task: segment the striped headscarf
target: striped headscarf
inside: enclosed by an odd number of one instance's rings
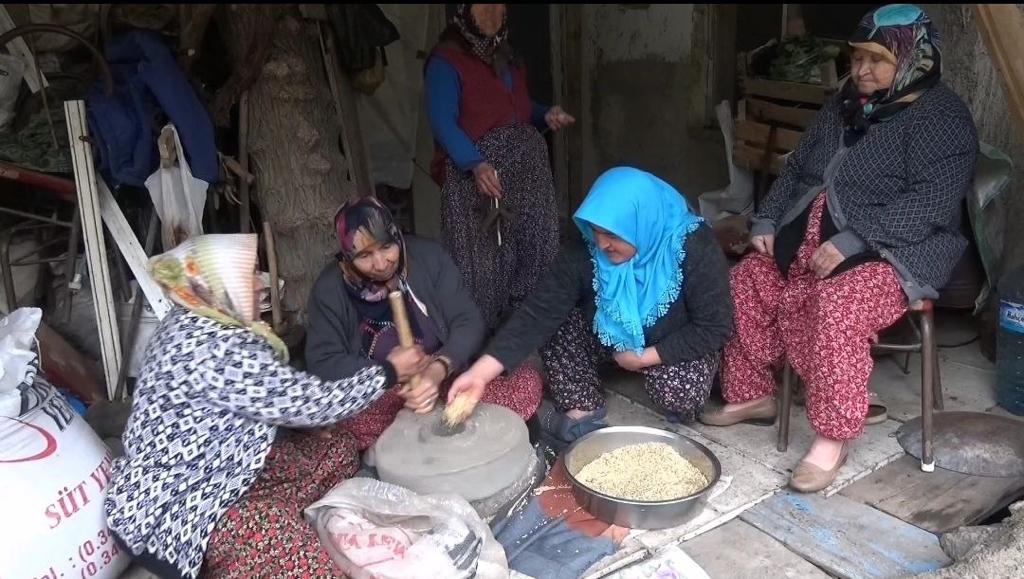
[[[171,250],[152,258],[149,263],[150,272],[171,300],[198,315],[215,320],[225,325],[246,328],[264,337],[284,361],[289,358],[286,346],[267,324],[258,319],[258,305],[254,288],[257,263],[258,239],[255,234],[208,234],[190,238]]]
[[[843,89],[843,103],[846,126],[845,140],[848,147],[861,138],[871,124],[886,121],[911,104],[926,91],[937,84],[941,76],[941,57],[937,33],[930,19],[919,6],[908,4],[895,4],[882,7],[867,14],[861,21],[849,41],[849,46],[875,53],[896,66],[896,72],[892,85],[871,95],[860,95],[851,76]]]

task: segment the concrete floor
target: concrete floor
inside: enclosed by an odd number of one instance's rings
[[[614,371],[605,377],[609,396],[609,422],[616,424],[643,424],[682,432],[711,448],[723,464],[723,483],[700,518],[683,527],[655,532],[633,532],[617,556],[603,562],[604,566],[641,549],[652,551],[675,542],[713,578],[815,578],[859,575],[827,572],[794,547],[739,518],[740,514],[785,488],[791,470],[809,444],[812,434],[800,407],[794,407],[789,452],[779,454],[775,448],[775,428],[748,426],[717,429],[699,425],[668,424],[654,409],[635,374]],[[902,372],[902,356],[889,356],[878,359],[870,385],[888,407],[890,420],[883,424],[869,427],[853,451],[836,484],[821,494],[829,496],[879,469],[896,467],[892,462],[905,456],[893,435],[902,423],[920,414],[919,356],[912,355],[909,375]],[[983,357],[976,342],[964,346],[940,349],[940,361],[947,409],[986,411],[1008,414],[994,405],[995,366]],[[937,324],[940,345],[962,343],[975,335],[969,316],[939,312]],[[134,568],[124,575],[124,579],[152,579],[151,575]]]
[[[855,571],[848,573],[827,572],[809,561],[807,555],[736,517],[738,513],[784,488],[791,470],[806,449],[813,435],[800,407],[794,407],[789,452],[779,454],[775,448],[775,428],[748,426],[714,428],[696,424],[684,426],[668,424],[657,414],[636,376],[621,372],[610,372],[605,381],[609,392],[609,421],[620,424],[644,424],[681,431],[708,445],[722,459],[724,476],[733,475],[730,488],[708,505],[716,516],[702,529],[685,528],[661,532],[655,543],[661,545],[686,539],[680,546],[712,577],[792,577],[861,576]],[[879,357],[869,386],[888,407],[890,419],[882,425],[870,426],[855,446],[835,485],[821,494],[829,496],[906,455],[893,434],[902,423],[920,414],[920,356],[911,355],[909,374],[904,374],[902,355]],[[940,366],[947,410],[987,411],[1007,415],[1006,411],[994,406],[995,366],[981,355],[977,342],[955,347],[941,347],[961,344],[976,335],[970,316],[939,311],[936,324],[940,347]],[[834,502],[838,506],[845,497],[837,497]]]

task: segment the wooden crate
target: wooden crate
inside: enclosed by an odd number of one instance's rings
[[[740,82],[744,98],[739,102],[734,147],[734,160],[738,166],[754,171],[767,173],[776,176],[781,172],[788,154],[796,148],[804,132],[813,121],[818,111],[839,87],[834,62],[822,66],[822,76],[824,83],[820,85],[755,78],[746,75],[746,60],[741,56]]]

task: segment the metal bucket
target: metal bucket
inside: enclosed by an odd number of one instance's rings
[[[572,444],[565,455],[565,466],[576,499],[587,512],[604,522],[629,528],[647,530],[669,528],[681,525],[698,515],[702,510],[712,489],[721,477],[721,465],[716,456],[706,447],[680,434],[660,429],[638,426],[616,426],[602,429],[589,433]],[[664,443],[670,446],[702,472],[709,483],[705,488],[691,495],[667,501],[631,501],[610,496],[591,489],[575,478],[582,468],[603,454],[622,447],[643,443]]]

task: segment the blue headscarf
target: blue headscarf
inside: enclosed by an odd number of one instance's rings
[[[682,195],[670,185],[652,174],[630,167],[617,167],[607,171],[597,179],[573,218],[588,244],[595,270],[594,282],[597,310],[594,322],[594,329],[602,343],[618,351],[631,351],[641,353],[646,344],[643,329],[653,325],[677,299],[684,282],[681,265],[685,259],[685,239],[704,221],[690,211]],[[592,225],[608,231],[634,246],[638,252],[629,261],[615,266],[595,244]]]

